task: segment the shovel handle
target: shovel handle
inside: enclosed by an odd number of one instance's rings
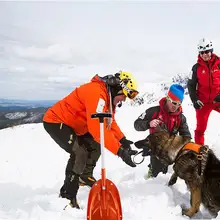
[[[112,118],[112,114],[110,113],[94,113],[96,114],[92,114],[91,117],[92,118],[99,118],[100,123],[103,123],[104,122],[104,118]]]

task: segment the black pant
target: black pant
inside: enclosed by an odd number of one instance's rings
[[[43,122],[44,127],[54,141],[62,148],[67,152],[71,154],[73,153],[73,146],[76,139],[76,135],[73,129],[68,126],[64,124],[58,123],[51,123]]]
[[[63,149],[70,154],[70,157],[67,164],[65,174],[66,178],[65,179],[64,184],[61,188],[64,192],[66,186],[70,189],[67,189],[68,193],[72,196],[78,192],[78,186],[79,176],[85,174],[91,176],[94,168],[100,156],[100,144],[96,142],[90,134],[91,133],[87,133],[81,136],[77,136],[73,129],[65,124],[59,123],[51,123],[43,122],[44,127],[54,141]],[[74,181],[70,183],[69,182],[74,175]]]
[[[168,170],[168,166],[167,166],[160,162],[160,160],[158,160],[156,156],[152,155],[150,157],[150,162],[149,167],[151,168],[152,172],[152,176],[155,177],[161,172],[165,174],[166,174]]]
[[[44,127],[45,129],[58,145],[62,148],[67,152],[70,153],[70,159],[68,167],[68,170],[70,170],[69,166],[73,168],[75,163],[79,166],[84,166],[83,171],[86,173],[92,173],[95,166],[99,158],[101,153],[100,150],[100,144],[96,142],[89,132],[81,136],[77,136],[72,128],[64,124],[58,123],[51,123],[43,122]],[[84,154],[87,154],[86,159],[86,160],[87,161],[83,161],[85,156]],[[78,168],[75,170],[82,170],[82,168],[78,169]],[[86,162],[86,165],[82,163]],[[82,172],[78,173],[76,174],[81,174]]]

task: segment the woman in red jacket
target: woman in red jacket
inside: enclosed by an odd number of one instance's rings
[[[197,122],[194,139],[197,144],[204,144],[204,134],[207,127],[209,116],[212,110],[220,112],[220,60],[218,56],[213,53],[213,45],[211,41],[204,38],[199,41],[198,48],[199,53],[197,62],[192,68],[192,75],[187,84],[190,97],[192,101],[194,107],[196,111],[196,116]]]
[[[91,114],[98,112],[111,112],[113,116],[112,121],[107,120],[104,122],[105,126],[105,147],[114,154],[119,156],[127,164],[132,167],[136,166],[131,159],[131,155],[135,155],[137,151],[132,150],[130,146],[133,142],[127,140],[114,119],[115,108],[123,102],[127,97],[133,99],[138,94],[136,81],[130,73],[125,72],[121,72],[114,75],[110,75],[103,77],[96,76],[92,78],[91,82],[84,84],[77,88],[71,93],[63,99],[59,101],[49,109],[44,116],[43,120],[44,128],[50,135],[58,145],[71,155],[66,167],[65,180],[63,185],[60,190],[60,196],[70,200],[72,207],[79,208],[76,197],[80,183],[92,186],[96,180],[95,179],[92,174],[93,170],[100,155],[100,140],[99,121],[97,120],[91,119]]]

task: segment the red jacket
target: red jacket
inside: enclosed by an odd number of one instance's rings
[[[157,119],[161,120],[161,125],[164,123],[170,134],[175,133],[177,132],[181,123],[181,120],[180,115],[182,112],[182,107],[180,106],[178,110],[176,112],[172,113],[167,112],[167,111],[165,108],[166,96],[159,101],[160,110],[159,112],[155,112],[153,116],[152,115],[152,119]],[[151,133],[155,132],[156,130],[156,128],[150,128],[149,131]]]
[[[98,104],[100,100],[105,102],[101,110],[104,110],[101,112],[109,112],[109,95],[105,83],[99,79],[96,75],[89,83],[82,85],[71,93],[66,97],[58,102],[50,108],[47,111],[44,116],[43,121],[50,123],[63,123],[69,126],[74,130],[77,135],[82,135],[88,132],[92,135],[95,140],[100,143],[100,128],[98,119],[91,119],[91,114],[96,113],[98,108]],[[105,147],[116,155],[121,144],[119,142],[124,136],[124,135],[118,126],[114,118],[114,112],[113,115],[113,121],[110,129],[107,129],[106,120],[105,123]]]
[[[201,100],[204,104],[208,103],[212,103],[216,95],[220,94],[220,60],[218,56],[214,54],[213,53],[211,59],[207,62],[204,61],[199,54],[197,64],[194,65],[192,69],[192,77],[188,82],[188,88],[190,96],[193,102],[197,100],[197,99]]]
[[[145,131],[149,129],[150,133],[154,132],[155,130],[156,129],[150,127],[150,122],[154,119],[160,119],[161,121],[161,125],[163,121],[165,126],[164,128],[168,130],[170,134],[171,135],[175,135],[178,133],[182,136],[191,138],[191,136],[186,119],[182,112],[182,108],[181,107],[174,113],[168,113],[164,107],[165,101],[166,103],[166,99],[165,97],[160,100],[160,101],[158,106],[154,106],[149,108],[144,112],[135,120],[134,125],[135,130],[140,131]]]

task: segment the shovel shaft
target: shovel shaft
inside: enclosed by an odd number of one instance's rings
[[[101,152],[101,166],[103,170],[105,167],[105,158],[104,143],[104,123],[102,122],[100,122],[100,138]]]
[[[102,179],[101,177],[102,181],[102,189],[105,190],[106,186],[106,172],[105,168],[102,168],[101,173],[101,175]]]
[[[103,209],[107,209],[106,198],[106,172],[105,168],[102,168],[101,173],[101,180],[102,184],[101,189],[102,199],[102,203]]]

